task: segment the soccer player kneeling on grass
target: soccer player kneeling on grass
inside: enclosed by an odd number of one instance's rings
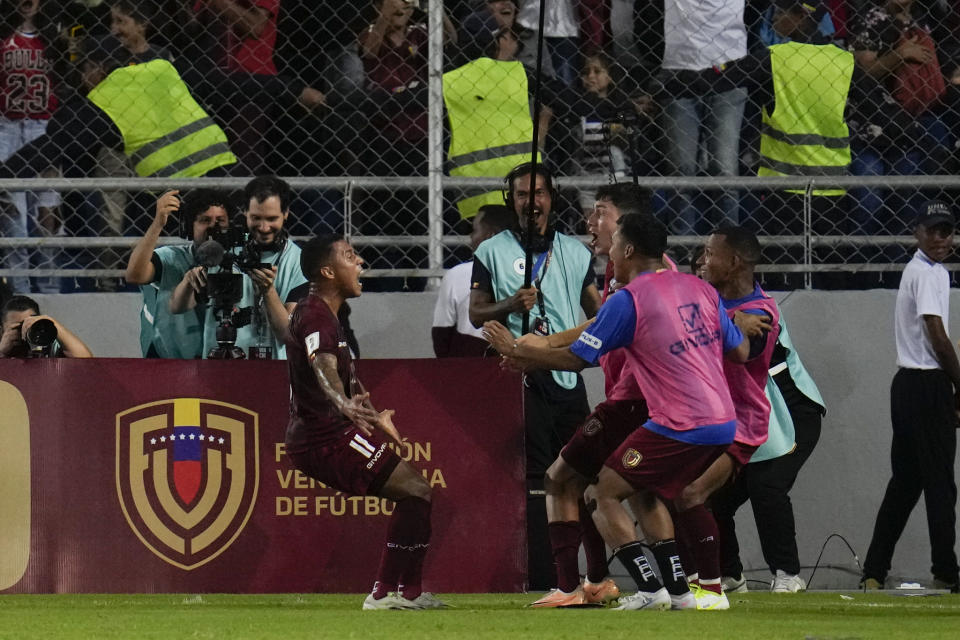
[[[399,443],[400,437],[392,422],[393,410],[377,411],[355,376],[346,337],[336,315],[345,300],[361,295],[360,275],[364,261],[342,237],[329,235],[312,239],[302,247],[300,266],[309,283],[309,295],[300,301],[292,314],[285,339],[291,388],[291,417],[285,437],[286,451],[296,467],[305,474],[337,490],[353,494],[379,496],[397,502],[388,527],[387,538],[373,590],[363,603],[363,609],[421,609],[445,607],[441,601],[421,588],[422,569],[431,534],[431,488],[417,470],[387,447],[390,440]]]

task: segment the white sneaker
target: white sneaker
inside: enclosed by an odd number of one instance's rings
[[[695,595],[697,603],[696,604],[698,610],[728,610],[730,607],[729,601],[725,593],[718,594],[706,589],[699,589]]]
[[[738,577],[728,576],[724,576],[721,581],[722,591],[730,593],[739,593],[748,592],[748,587],[744,577],[742,574]]]
[[[389,592],[382,598],[375,600],[372,593],[367,596],[362,605],[362,610],[417,610],[425,608],[414,600],[409,600],[403,597],[397,592]]]
[[[689,591],[679,596],[670,595],[671,601],[670,609],[673,610],[697,609],[697,600],[694,592]]]
[[[771,583],[771,591],[775,593],[792,593],[805,591],[807,586],[804,580],[797,575],[786,574],[783,570],[778,569]]]
[[[656,592],[652,593],[639,591],[632,595],[628,596],[624,596],[619,599],[619,605],[613,609],[617,610],[639,610],[643,609],[658,610],[665,610],[670,609],[672,604],[671,597],[665,588],[661,588]]]
[[[420,608],[427,609],[436,609],[449,608],[449,606],[436,597],[433,593],[427,592],[420,592],[422,593],[411,601],[412,602],[420,606]]]

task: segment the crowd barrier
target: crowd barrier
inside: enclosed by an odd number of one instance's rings
[[[286,363],[275,361],[0,360],[0,593],[285,592],[362,592],[371,588],[393,503],[376,497],[350,497],[316,483],[293,469],[283,451],[289,394]],[[358,363],[359,373],[378,408],[393,408],[403,440],[397,452],[421,470],[434,489],[433,536],[425,571],[425,589],[446,592],[506,592],[523,590],[526,578],[525,502],[521,386],[518,377],[502,374],[493,360],[365,360]]]

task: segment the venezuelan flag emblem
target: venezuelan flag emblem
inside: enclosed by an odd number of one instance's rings
[[[148,549],[167,562],[184,570],[191,570],[212,560],[229,547],[245,527],[255,504],[259,482],[258,415],[242,407],[216,401],[196,398],[178,398],[139,405],[116,415],[116,486],[121,507],[129,526]]]

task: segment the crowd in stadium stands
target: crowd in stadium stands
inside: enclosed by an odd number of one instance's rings
[[[33,143],[33,151],[0,168],[4,176],[134,176],[127,137],[56,161],[37,140],[58,110],[91,91],[82,60],[91,43],[119,42],[109,54],[121,66],[169,60],[207,115],[222,128],[237,160],[223,171],[229,175],[427,175],[427,7],[416,0],[63,0],[5,0],[0,160]],[[559,174],[625,178],[630,175],[755,175],[762,164],[760,92],[748,89],[738,62],[786,39],[773,25],[777,0],[736,0],[715,5],[720,13],[697,17],[698,4],[684,0],[644,3],[621,0],[546,0],[539,133],[544,158]],[[960,6],[948,0],[824,0],[805,4],[816,9],[820,40],[852,52],[859,72],[845,97],[851,159],[843,171],[858,175],[956,173],[955,131],[960,123]],[[454,70],[482,57],[523,63],[533,106],[538,3],[533,0],[446,0],[443,14],[444,71]],[[63,208],[56,193],[12,193],[1,217],[4,236],[139,235],[150,217],[129,212],[148,210],[150,198],[111,192],[69,196]],[[773,235],[769,203],[778,194],[688,191],[658,193],[657,212],[674,233],[705,233],[723,221],[748,224]],[[834,201],[838,222],[831,231],[856,234],[899,233],[927,194],[858,188]],[[387,215],[370,214],[365,233],[421,234],[422,201],[399,193],[386,203],[372,196],[358,207],[362,227],[365,211],[383,205]],[[4,267],[56,267],[49,251],[8,250]],[[123,257],[105,254],[95,266],[117,268]],[[324,216],[306,211],[323,198],[307,192],[301,215]],[[58,283],[35,281],[33,290],[54,291]],[[575,225],[582,213],[573,208],[560,215]],[[447,142],[458,133],[451,119],[444,135]],[[593,194],[584,193],[580,203],[589,208]],[[16,289],[30,286],[20,277]]]

